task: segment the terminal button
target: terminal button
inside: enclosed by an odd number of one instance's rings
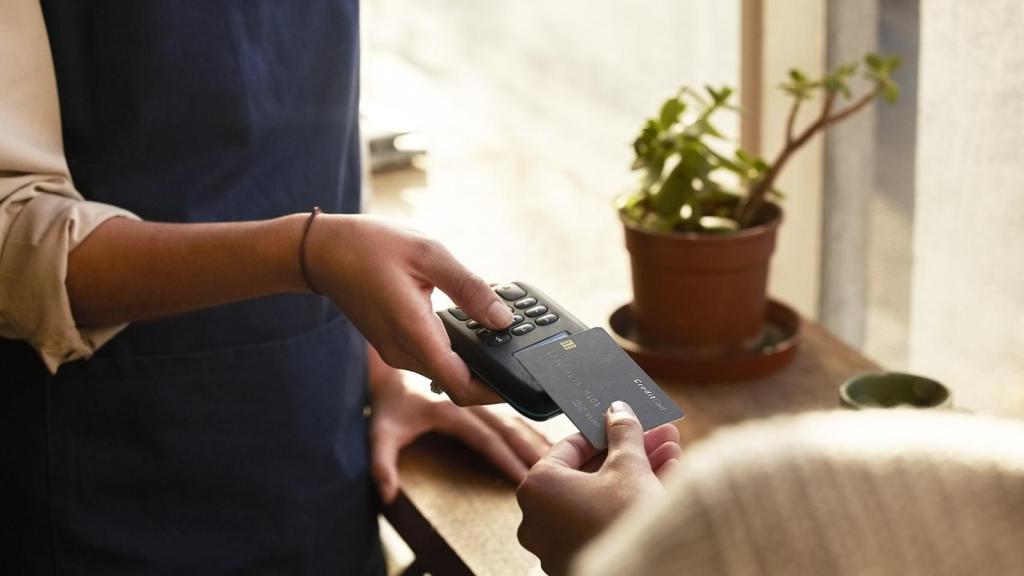
[[[538,305],[528,309],[523,313],[528,317],[536,317],[546,313],[549,310],[543,305]]]
[[[521,336],[527,334],[531,332],[536,328],[532,323],[527,323],[516,326],[510,330],[511,334],[517,336]]]
[[[506,333],[500,333],[496,334],[487,340],[487,344],[493,347],[496,347],[505,344],[511,340],[511,336]]]
[[[452,316],[461,321],[466,321],[470,319],[468,315],[462,310],[458,307],[452,307],[447,310]]]
[[[555,314],[546,314],[539,317],[534,321],[541,326],[546,326],[554,323],[558,320],[558,316]]]
[[[527,308],[533,306],[537,303],[536,299],[532,297],[528,297],[518,301],[514,303],[515,308],[522,309]]]
[[[527,295],[526,291],[514,283],[503,283],[494,287],[495,292],[505,300],[512,301],[520,299]]]

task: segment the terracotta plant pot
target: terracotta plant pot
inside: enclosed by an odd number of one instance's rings
[[[777,229],[782,220],[782,210],[774,204],[766,204],[756,226],[728,234],[658,233],[641,229],[624,217],[626,247],[631,254],[632,278],[634,291],[633,316],[641,343],[647,345],[716,350],[754,346],[759,341],[766,314],[767,299],[766,292],[770,257],[774,250]]]

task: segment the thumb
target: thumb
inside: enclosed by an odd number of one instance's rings
[[[640,464],[647,465],[642,426],[633,411],[627,403],[620,401],[613,401],[606,413],[606,429],[608,440],[608,456],[605,462],[605,466],[631,468]]]
[[[381,499],[386,504],[390,504],[397,495],[399,484],[397,465],[398,454],[400,449],[399,442],[391,435],[385,435],[377,434],[371,448],[371,472],[376,482]]]
[[[512,315],[505,303],[485,281],[465,267],[444,248],[440,246],[424,263],[424,268],[430,281],[447,295],[472,318],[492,329],[502,329],[508,327],[513,320]]]

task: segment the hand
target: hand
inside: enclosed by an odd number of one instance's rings
[[[520,543],[540,558],[543,570],[553,576],[565,574],[574,553],[593,537],[610,524],[635,501],[650,497],[661,497],[663,490],[660,480],[670,470],[682,455],[678,442],[678,430],[670,423],[643,433],[639,422],[630,408],[624,402],[613,402],[605,417],[609,445],[607,455],[601,462],[602,455],[579,434],[568,437],[554,446],[544,458],[533,467],[517,491],[517,498],[524,516],[517,533]]]
[[[501,398],[491,389],[472,377],[465,363],[452,351],[450,341],[439,318],[434,313],[430,298],[435,286],[443,291],[469,315],[488,328],[499,330],[511,324],[512,316],[506,305],[484,281],[464,267],[439,243],[426,237],[367,216],[322,215],[309,231],[307,259],[312,280],[354,323],[390,366],[417,372],[436,381],[459,406],[501,402]]]
[[[461,408],[440,397],[413,390],[405,384],[400,372],[383,364],[374,351],[370,350],[370,380],[372,415],[370,433],[372,474],[377,482],[380,495],[385,504],[392,502],[397,494],[399,486],[397,463],[399,451],[424,433],[435,431],[455,437],[485,457],[514,482],[518,484],[525,477],[530,466],[534,465],[550,447],[550,442],[522,419],[500,415],[485,407]]]

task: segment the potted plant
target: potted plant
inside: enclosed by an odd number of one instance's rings
[[[633,145],[636,157],[633,167],[641,176],[637,189],[621,198],[618,206],[631,259],[634,294],[632,320],[637,341],[645,345],[708,353],[757,346],[765,320],[768,266],[783,213],[776,202],[783,196],[775,186],[778,176],[794,153],[820,132],[865,108],[879,97],[894,103],[899,91],[891,76],[901,63],[898,58],[867,54],[862,63],[868,88],[855,98],[849,84],[860,68],[859,63],[847,64],[815,80],[794,69],[781,87],[792,97],[783,145],[771,163],[736,146],[715,127],[713,120],[721,110],[734,110],[731,87],[707,87],[702,91],[685,86],[663,104],[657,116],[647,120]],[[804,127],[797,127],[797,112],[816,101],[820,104],[813,120]]]

